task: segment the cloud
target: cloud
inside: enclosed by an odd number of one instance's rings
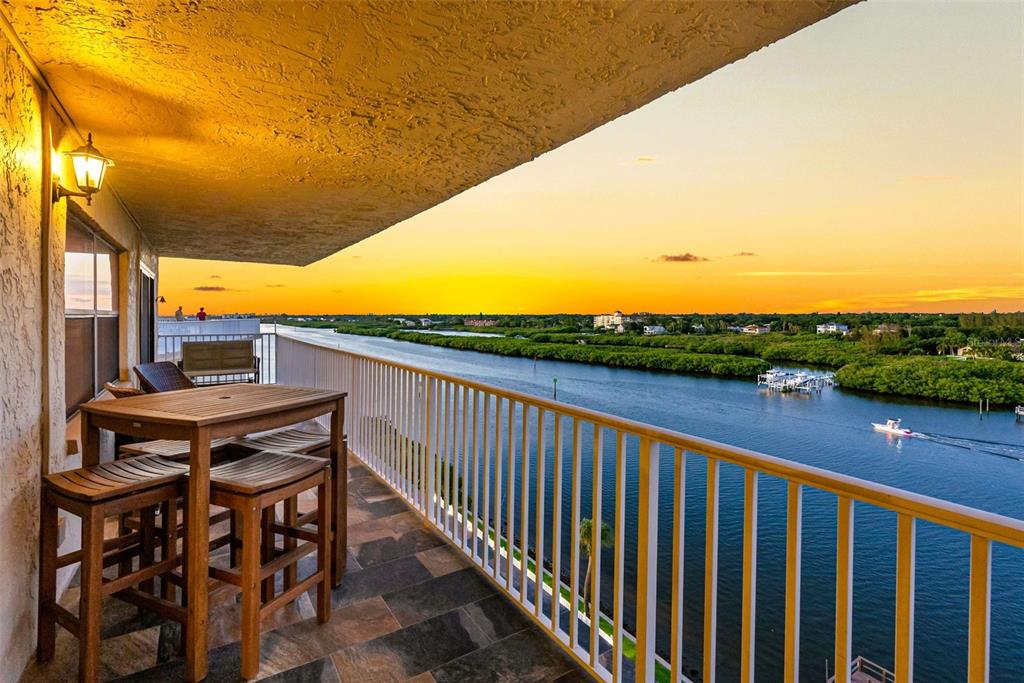
[[[654,163],[658,160],[653,156],[637,156],[633,163],[640,164],[647,164]]]
[[[863,275],[876,275],[879,273],[864,271],[751,271],[733,274],[736,276],[747,277],[782,277],[805,276],[840,276]]]
[[[210,279],[221,279],[221,276],[216,274],[210,276]]]
[[[950,304],[961,302],[980,302],[984,304],[997,300],[1005,300],[1011,302],[1011,308],[1018,308],[1024,300],[1024,286],[1014,286],[979,286],[943,289],[924,289],[904,293],[868,295],[843,299],[833,299],[816,302],[814,307],[823,310],[864,310],[905,309],[923,305]]]
[[[746,251],[742,251],[735,254],[733,254],[733,256],[738,257],[752,257],[757,255],[753,252]]]
[[[282,288],[287,286],[283,284],[269,284],[265,286],[267,287],[274,288]]]
[[[210,286],[204,285],[202,286],[197,286],[193,288],[194,291],[213,292],[218,292],[233,291],[223,286]]]
[[[708,261],[709,259],[705,257],[695,255],[687,251],[686,253],[670,255],[661,255],[655,260],[663,262],[681,263],[704,262]]]

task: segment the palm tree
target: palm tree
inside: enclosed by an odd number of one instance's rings
[[[592,551],[593,533],[593,521],[589,518],[585,518],[580,521],[579,534],[579,548],[581,553],[587,557],[587,566],[584,585],[584,613],[589,615],[591,581],[594,559]],[[611,547],[613,543],[612,529],[602,520],[600,532],[600,546],[605,547]]]

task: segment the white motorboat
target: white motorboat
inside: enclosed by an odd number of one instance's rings
[[[874,430],[885,433],[901,436],[914,436],[914,431],[901,427],[901,419],[897,418],[889,418],[884,424],[876,423],[872,423]]]

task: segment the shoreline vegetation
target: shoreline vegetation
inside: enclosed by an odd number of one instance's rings
[[[645,336],[640,326],[617,333],[592,329],[590,316],[516,316],[488,326],[464,325],[463,316],[430,320],[429,330],[486,333],[501,336],[462,336],[440,335],[409,328],[407,319],[376,316],[323,316],[313,319],[277,315],[273,321],[299,326],[335,329],[339,333],[381,337],[428,345],[507,356],[597,364],[613,367],[752,379],[775,364],[817,366],[834,370],[839,387],[886,395],[976,404],[983,400],[994,406],[1024,404],[1024,362],[1020,362],[1020,340],[1024,335],[1024,314],[992,314],[961,315],[921,314],[889,315],[898,322],[871,322],[873,314],[839,315],[840,321],[851,320],[849,334],[816,334],[814,325],[836,320],[835,316],[816,316],[822,320],[814,324],[813,316],[657,316],[665,333]],[[742,334],[726,323],[770,317],[772,332],[754,335]],[[666,317],[676,324],[670,326],[660,321]],[[768,324],[757,319],[752,324]],[[692,332],[699,325],[704,331]]]

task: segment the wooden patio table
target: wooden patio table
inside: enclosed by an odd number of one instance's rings
[[[346,562],[347,480],[346,454],[342,453],[345,392],[279,385],[233,384],[143,395],[115,400],[92,402],[82,405],[83,466],[99,464],[99,429],[147,439],[172,439],[190,441],[187,507],[185,514],[186,542],[186,674],[190,681],[203,680],[207,673],[207,650],[210,450],[212,439],[247,434],[285,426],[330,413],[330,450],[335,514],[332,544],[332,585],[340,583]]]

